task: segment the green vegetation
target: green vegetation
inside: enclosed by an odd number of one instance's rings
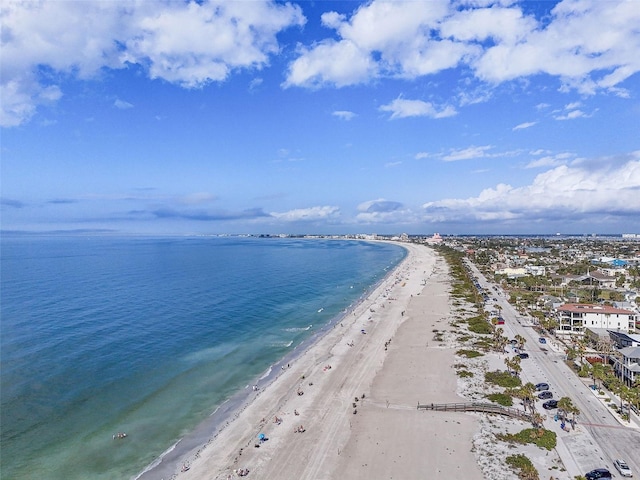
[[[493,330],[492,326],[487,322],[484,316],[475,316],[477,317],[472,317],[467,320],[469,326],[468,327],[469,330],[475,333],[482,334],[492,334]]]
[[[497,438],[503,441],[512,442],[523,444],[532,443],[541,448],[551,450],[556,447],[557,440],[556,439],[556,433],[552,431],[541,428],[529,428],[521,431],[521,432],[514,434],[496,434]]]
[[[491,340],[485,337],[483,337],[476,341],[472,344],[474,348],[475,347],[478,348],[484,351],[488,351],[492,349],[493,344]]]
[[[493,394],[486,395],[488,399],[494,402],[504,406],[512,406],[513,404],[513,400],[511,396],[507,394],[503,393],[493,393]]]
[[[475,376],[474,375],[473,372],[472,372],[465,370],[459,370],[458,372],[457,370],[457,375],[462,378],[471,377]]]
[[[479,357],[484,355],[482,353],[475,350],[474,350],[461,349],[456,352],[457,355],[462,356],[469,358],[474,358]]]
[[[520,479],[527,480],[539,480],[539,475],[537,471],[532,463],[525,455],[521,454],[517,454],[515,455],[511,455],[506,458],[505,462],[516,470]]]
[[[514,388],[520,386],[521,382],[520,378],[512,375],[508,372],[496,370],[497,371],[485,372],[485,380],[486,382],[501,386],[507,388]]]

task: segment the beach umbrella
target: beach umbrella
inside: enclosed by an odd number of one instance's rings
[[[264,433],[260,433],[258,437],[259,439],[260,440],[264,440],[266,438]]]

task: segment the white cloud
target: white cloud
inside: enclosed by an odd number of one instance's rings
[[[462,65],[467,65],[478,79],[493,84],[540,74],[558,77],[566,91],[575,89],[584,94],[594,94],[603,88],[621,96],[629,93],[618,86],[640,70],[640,35],[636,27],[640,22],[640,11],[635,1],[564,0],[555,5],[549,16],[539,20],[530,14],[525,14],[519,4],[508,1],[496,3],[487,1],[447,2],[442,0],[426,2],[393,2],[375,0],[359,8],[349,16],[330,11],[322,16],[324,26],[335,30],[335,36],[300,49],[298,58],[290,64],[286,85],[312,87],[328,85],[343,86],[369,82],[378,78],[400,77],[412,79]]]
[[[542,149],[535,149],[537,150],[530,151],[529,154],[535,156],[541,155],[544,154],[548,154],[552,153],[548,150]]]
[[[525,167],[526,169],[546,167],[554,167],[567,164],[567,163],[576,159],[576,155],[572,153],[565,152],[560,154],[552,155],[547,155],[531,161]],[[532,151],[531,155],[536,155],[536,153]]]
[[[499,184],[494,187],[483,190],[478,196],[464,199],[447,199],[423,204],[426,221],[439,221],[506,220],[515,219],[531,221],[544,220],[551,223],[554,219],[585,217],[592,215],[597,222],[603,215],[622,218],[631,215],[636,215],[640,210],[640,150],[619,158],[606,158],[591,162],[576,162],[571,166],[564,165],[558,166],[536,176],[531,184],[521,187]]]
[[[232,2],[214,0],[201,2],[35,2],[4,2],[1,12],[2,30],[1,83],[3,98],[0,119],[2,126],[14,126],[29,120],[38,106],[61,97],[61,88],[54,83],[55,75],[39,76],[39,68],[46,67],[55,72],[83,79],[97,76],[103,68],[125,68],[128,63],[135,63],[147,68],[150,78],[159,78],[188,88],[197,87],[213,81],[224,81],[233,70],[245,68],[259,69],[268,63],[270,56],[280,51],[276,35],[286,27],[303,25],[305,21],[299,6],[268,1]]]
[[[119,99],[116,99],[114,103],[114,106],[119,109],[128,109],[133,108],[133,104],[130,103]]]
[[[356,114],[350,111],[335,111],[331,113],[333,114],[332,115],[344,120],[348,121],[355,117],[357,115]]]
[[[401,98],[397,98],[390,103],[379,108],[382,111],[391,112],[391,119],[411,117],[422,116],[433,118],[444,118],[453,116],[457,114],[456,110],[450,106],[445,106],[438,109],[433,104],[419,100],[409,100]]]
[[[488,156],[487,152],[494,147],[487,145],[485,146],[474,146],[459,150],[453,150],[448,154],[442,157],[443,160],[449,162],[453,161],[466,160],[478,158],[482,158]]]
[[[578,89],[581,93],[592,94],[599,88],[613,87],[640,70],[640,61],[636,53],[640,47],[640,36],[637,31],[637,26],[640,21],[640,11],[634,1],[601,2],[593,0],[564,0],[553,8],[550,22],[545,26],[540,25],[520,42],[511,44],[501,43],[489,48],[475,64],[476,72],[479,77],[494,82],[499,82],[525,76],[543,73],[560,77],[568,87]]]
[[[312,221],[329,219],[338,217],[340,213],[339,207],[333,206],[317,206],[303,209],[296,209],[285,212],[277,213],[279,212],[271,212],[270,215],[275,218],[287,222]]]
[[[573,110],[564,115],[558,115],[553,117],[557,120],[570,120],[579,118],[588,117],[588,115],[584,112],[580,110]]]
[[[514,129],[511,130],[515,131],[529,128],[537,124],[537,122],[524,122],[526,123],[522,123],[512,128]]]
[[[289,66],[287,78],[283,84],[285,88],[292,86],[319,87],[330,84],[340,87],[368,81],[370,77],[375,77],[377,67],[366,51],[361,50],[353,42],[347,41],[336,42],[332,40],[328,40],[319,43],[312,48],[300,48],[300,57]]]

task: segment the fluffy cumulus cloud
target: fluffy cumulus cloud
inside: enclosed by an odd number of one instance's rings
[[[451,2],[440,0],[425,2],[392,2],[376,0],[360,7],[350,17],[334,12],[326,12],[322,18],[325,26],[335,31],[335,36],[300,49],[298,57],[290,65],[285,86],[321,87],[327,85],[343,86],[369,82],[382,77],[414,78],[435,73],[458,66],[466,66],[478,80],[492,84],[544,73],[559,78],[563,88],[576,89],[585,94],[592,94],[603,88],[624,97],[626,91],[618,85],[640,70],[640,35],[636,26],[640,23],[640,10],[635,1],[566,0],[559,2],[544,19],[525,14],[519,5],[513,2]]]
[[[70,76],[84,79],[97,76],[103,68],[118,69],[134,63],[144,66],[151,78],[160,78],[187,88],[199,87],[210,82],[223,81],[235,70],[246,68],[258,69],[268,64],[270,55],[278,53],[279,47],[276,35],[284,29],[306,23],[300,7],[266,0],[247,2],[228,2],[221,0],[211,0],[200,2],[51,2],[28,0],[4,2],[0,11],[2,26],[1,86],[3,92],[0,126],[16,126],[29,119],[39,105],[58,100],[63,93],[57,82],[61,77]]]
[[[482,191],[478,196],[464,199],[447,199],[423,204],[425,220],[429,222],[507,221],[511,220],[536,222],[541,221],[550,222],[563,219],[569,221],[579,217],[589,219],[599,225],[603,218],[634,218],[640,210],[640,151],[619,157],[598,159],[593,161],[577,160],[568,165],[560,165],[537,175],[530,185],[515,187],[505,184],[500,184]]]

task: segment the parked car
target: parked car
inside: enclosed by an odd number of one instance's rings
[[[611,479],[612,477],[611,473],[606,469],[604,468],[599,468],[591,471],[585,474],[587,480],[607,479]]]
[[[518,355],[521,359],[525,359],[529,358],[529,354],[527,353],[519,353]]]
[[[614,460],[614,465],[619,472],[621,476],[626,477],[633,477],[633,475],[632,471],[629,467],[624,460],[618,459]]]
[[[553,393],[547,390],[546,391],[542,391],[538,396],[539,399],[549,399],[553,398]]]
[[[542,337],[539,338],[539,343],[544,344],[546,344],[546,339]]]
[[[549,400],[543,403],[543,408],[547,410],[553,409],[557,408],[557,404],[558,404],[557,400],[551,399],[553,400]],[[596,478],[600,478],[598,477],[593,477]]]
[[[539,383],[535,385],[536,391],[550,390],[549,389],[549,385],[546,383]]]

